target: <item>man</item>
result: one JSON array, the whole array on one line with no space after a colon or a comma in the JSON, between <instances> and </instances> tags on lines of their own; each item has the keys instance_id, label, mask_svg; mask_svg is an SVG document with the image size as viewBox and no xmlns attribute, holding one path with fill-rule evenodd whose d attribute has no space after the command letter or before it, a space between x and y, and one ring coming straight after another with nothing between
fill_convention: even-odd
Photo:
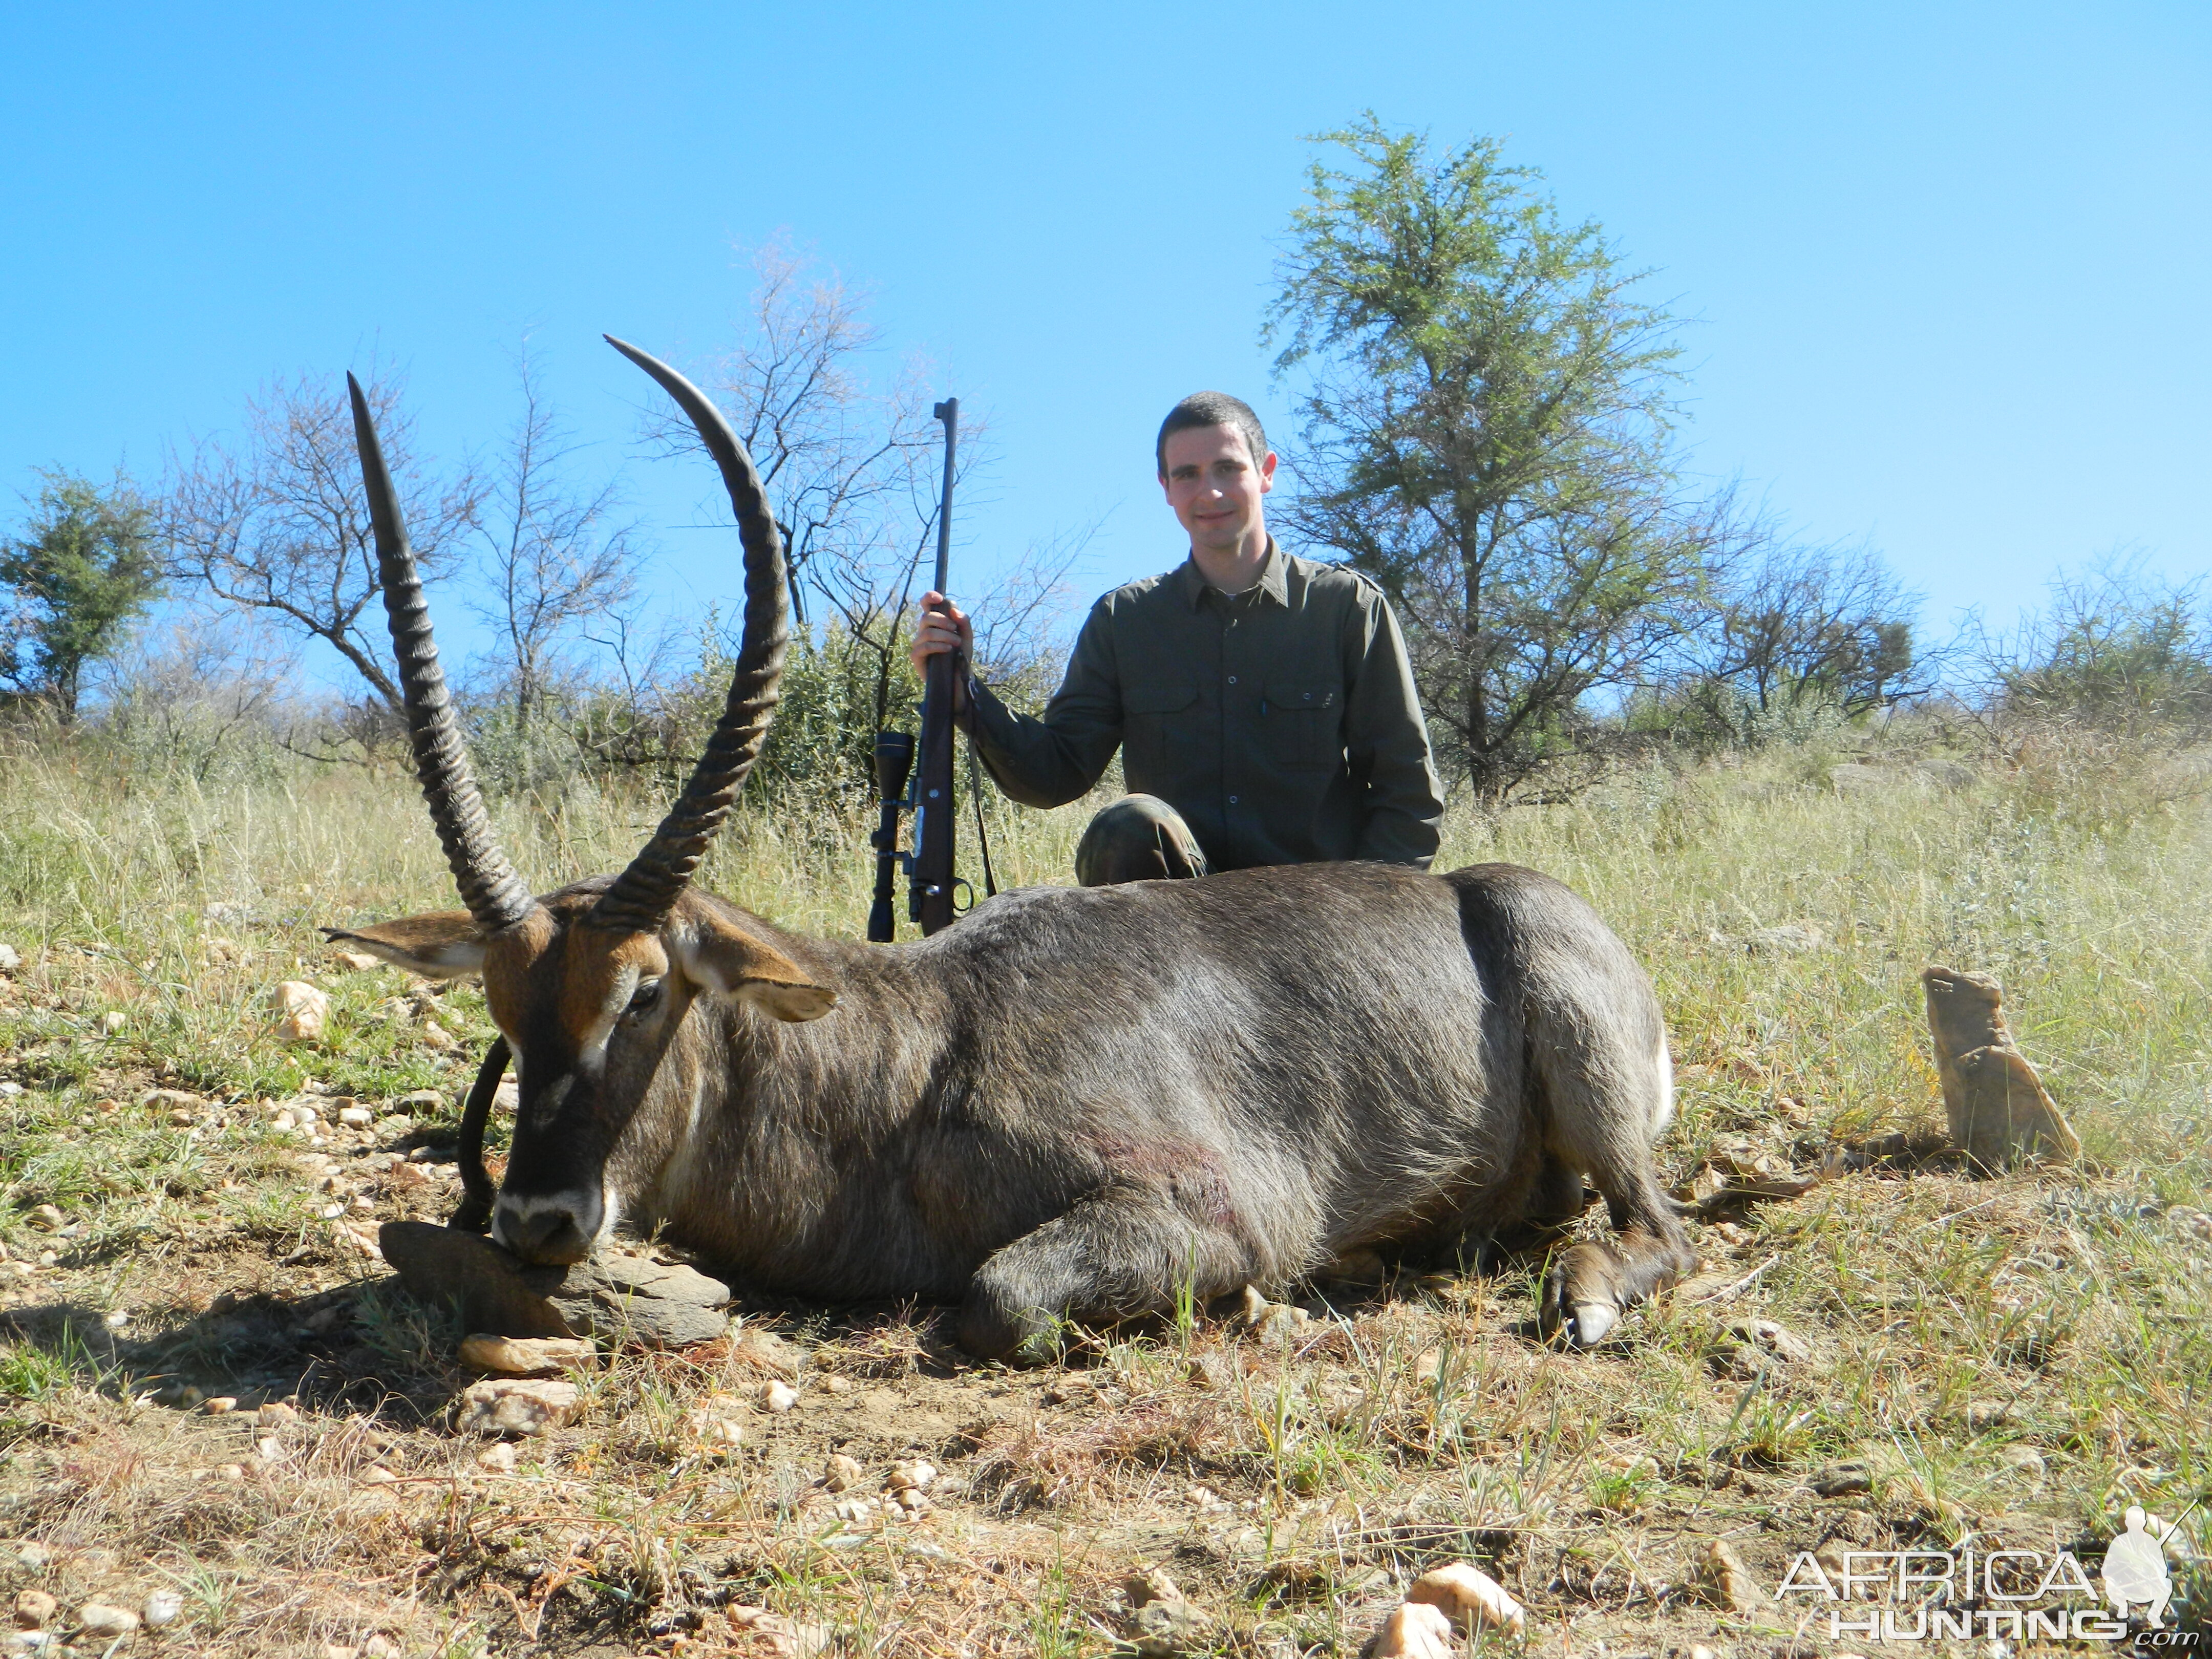
<instances>
[{"instance_id":1,"label":"man","mask_svg":"<svg viewBox=\"0 0 2212 1659\"><path fill-rule=\"evenodd\" d=\"M1017 714L967 676L956 691L956 713L1002 791L1026 805L1055 807L1091 789L1120 746L1129 794L1101 811L1085 830L1075 861L1084 885L1309 861L1361 859L1426 866L1438 847L1439 788L1402 637L1378 587L1361 574L1286 555L1267 532L1263 507L1279 464L1250 407L1225 393L1197 392L1170 410L1156 440L1156 465L1165 497L1189 538L1189 560L1172 573L1116 588L1096 603L1078 639L1062 684L1040 719ZM932 653L972 648L970 619L932 592L912 651L918 669Z\"/></svg>"}]
</instances>

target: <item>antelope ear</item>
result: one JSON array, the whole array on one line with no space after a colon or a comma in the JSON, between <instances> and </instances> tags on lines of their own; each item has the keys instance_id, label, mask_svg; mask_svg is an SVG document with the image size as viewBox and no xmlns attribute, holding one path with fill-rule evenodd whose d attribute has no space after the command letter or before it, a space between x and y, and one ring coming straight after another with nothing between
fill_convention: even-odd
<instances>
[{"instance_id":1,"label":"antelope ear","mask_svg":"<svg viewBox=\"0 0 2212 1659\"><path fill-rule=\"evenodd\" d=\"M331 944L357 946L393 964L429 978L453 978L480 970L485 951L484 940L468 911L458 910L433 913L380 923L359 930L325 927L319 929Z\"/></svg>"},{"instance_id":2,"label":"antelope ear","mask_svg":"<svg viewBox=\"0 0 2212 1659\"><path fill-rule=\"evenodd\" d=\"M747 933L715 917L688 928L678 951L684 970L695 981L714 993L746 1001L777 1019L794 1023L813 1020L830 1012L836 1002L836 991L811 981L802 969L784 955Z\"/></svg>"}]
</instances>

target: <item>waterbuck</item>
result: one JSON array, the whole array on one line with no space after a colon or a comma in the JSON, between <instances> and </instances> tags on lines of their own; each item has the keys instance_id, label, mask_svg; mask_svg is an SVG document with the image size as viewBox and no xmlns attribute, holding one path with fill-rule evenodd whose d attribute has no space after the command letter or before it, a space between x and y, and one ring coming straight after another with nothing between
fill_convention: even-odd
<instances>
[{"instance_id":1,"label":"waterbuck","mask_svg":"<svg viewBox=\"0 0 2212 1659\"><path fill-rule=\"evenodd\" d=\"M484 1099L511 1049L520 1090L512 1150L491 1217L494 1238L532 1263L579 1261L623 1218L667 1234L753 1286L812 1297L958 1300L958 1340L975 1354L1032 1359L1048 1354L1063 1318L1108 1322L1255 1285L1282 1288L1354 1249L1448 1256L1518 1223L1562 1221L1581 1210L1585 1173L1608 1202L1616 1243L1578 1243L1555 1254L1541 1289L1541 1327L1587 1346L1693 1262L1679 1221L1656 1182L1650 1148L1672 1114L1671 1064L1653 988L1620 941L1568 888L1530 870L1491 864L1441 875L1366 863L1254 869L1191 880L1008 893L927 940L890 947L800 937L690 884L764 741L789 641L781 542L750 458L716 409L679 374L637 349L610 340L677 399L722 470L744 549L744 629L726 708L696 772L652 839L623 872L534 898L493 839L443 683L414 559L359 387L352 404L415 755L426 799L466 908L329 933L423 975L481 975L501 1040L479 1085Z\"/></svg>"}]
</instances>

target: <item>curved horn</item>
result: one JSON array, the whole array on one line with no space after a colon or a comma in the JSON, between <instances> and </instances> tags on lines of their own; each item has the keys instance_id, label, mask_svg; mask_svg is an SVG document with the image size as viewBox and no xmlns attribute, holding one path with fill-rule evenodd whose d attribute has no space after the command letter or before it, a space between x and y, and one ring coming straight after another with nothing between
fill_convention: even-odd
<instances>
[{"instance_id":1,"label":"curved horn","mask_svg":"<svg viewBox=\"0 0 2212 1659\"><path fill-rule=\"evenodd\" d=\"M462 899L479 928L490 934L512 926L531 913L536 902L495 842L476 785L441 671L417 568L363 391L353 374L348 375L352 411L383 589L416 763L423 793Z\"/></svg>"},{"instance_id":2,"label":"curved horn","mask_svg":"<svg viewBox=\"0 0 2212 1659\"><path fill-rule=\"evenodd\" d=\"M660 926L690 881L711 838L726 818L762 747L776 702L788 642L787 592L781 538L750 458L718 409L683 376L653 356L609 335L608 343L656 380L684 410L719 466L733 506L743 545L746 592L741 644L724 711L694 773L652 839L602 896L591 915L595 924L649 931Z\"/></svg>"}]
</instances>

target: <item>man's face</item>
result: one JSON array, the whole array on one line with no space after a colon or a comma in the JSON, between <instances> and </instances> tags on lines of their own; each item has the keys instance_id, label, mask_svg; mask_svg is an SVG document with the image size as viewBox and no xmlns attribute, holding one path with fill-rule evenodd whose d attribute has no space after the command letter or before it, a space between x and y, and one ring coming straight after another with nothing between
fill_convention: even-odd
<instances>
[{"instance_id":1,"label":"man's face","mask_svg":"<svg viewBox=\"0 0 2212 1659\"><path fill-rule=\"evenodd\" d=\"M1235 427L1223 425L1182 429L1170 434L1164 442L1164 495L1194 548L1231 554L1263 523L1261 498L1270 490L1278 459L1271 450L1255 466L1242 432Z\"/></svg>"}]
</instances>

